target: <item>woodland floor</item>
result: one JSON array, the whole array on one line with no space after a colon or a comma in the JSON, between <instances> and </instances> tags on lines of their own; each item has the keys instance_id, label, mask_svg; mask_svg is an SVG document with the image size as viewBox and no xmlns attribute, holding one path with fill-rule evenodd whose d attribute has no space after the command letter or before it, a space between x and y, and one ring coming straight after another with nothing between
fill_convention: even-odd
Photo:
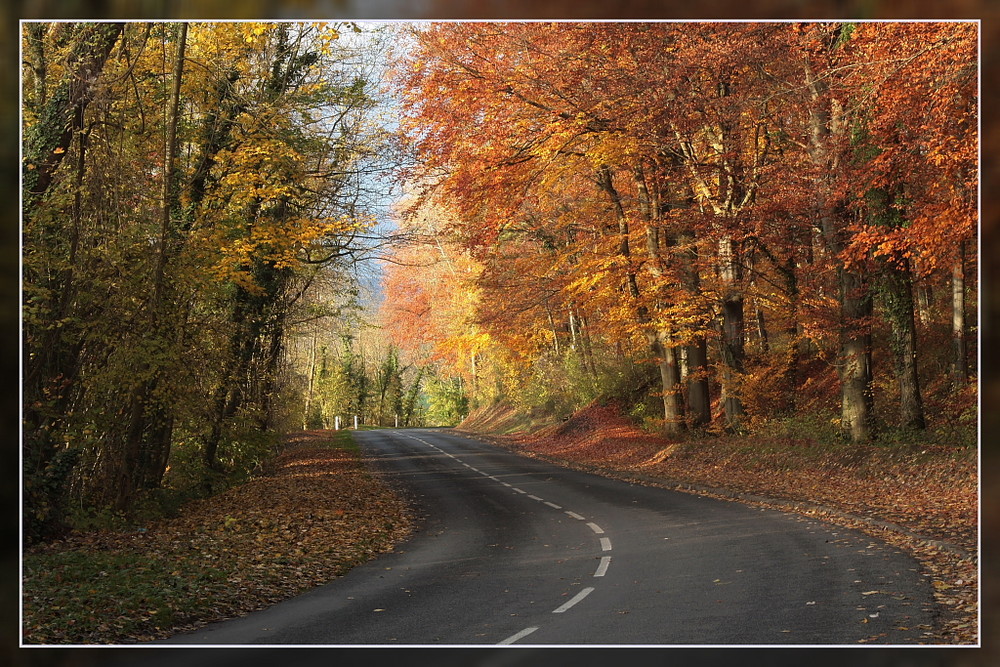
<instances>
[{"instance_id":1,"label":"woodland floor","mask_svg":"<svg viewBox=\"0 0 1000 667\"><path fill-rule=\"evenodd\" d=\"M511 422L509 416L486 410L471 415L461 428L493 443L521 453L589 471L644 483L798 512L865 532L914 554L933 586L939 610L938 625L926 631L927 644L976 644L978 640L978 577L979 493L976 450L965 447L820 445L808 438L755 438L709 435L674 442L641 430L611 405L592 404L562 423L524 432L498 435L494 426Z\"/></svg>"},{"instance_id":2,"label":"woodland floor","mask_svg":"<svg viewBox=\"0 0 1000 667\"><path fill-rule=\"evenodd\" d=\"M216 496L186 504L178 517L131 530L76 533L64 540L25 551L23 586L23 644L130 644L162 638L215 621L246 614L325 583L394 546L411 532L412 519L406 503L362 462L356 447L330 447L331 431L309 431L294 435L266 474Z\"/></svg>"},{"instance_id":3,"label":"woodland floor","mask_svg":"<svg viewBox=\"0 0 1000 667\"><path fill-rule=\"evenodd\" d=\"M152 640L259 609L340 576L350 568L390 549L413 530L414 521L404 500L363 463L356 448L330 446L331 431L296 433L267 474L217 496L185 505L177 518L155 522L138 529L73 534L64 540L24 551L23 644L128 644ZM791 510L862 530L913 553L924 567L940 605L938 624L925 632L927 644L975 644L978 639L978 492L976 451L813 446L808 440L764 442L716 436L673 443L640 430L610 406L592 405L563 423L520 434L490 435L490 419L468 419L461 429L523 454L626 479Z\"/></svg>"}]
</instances>

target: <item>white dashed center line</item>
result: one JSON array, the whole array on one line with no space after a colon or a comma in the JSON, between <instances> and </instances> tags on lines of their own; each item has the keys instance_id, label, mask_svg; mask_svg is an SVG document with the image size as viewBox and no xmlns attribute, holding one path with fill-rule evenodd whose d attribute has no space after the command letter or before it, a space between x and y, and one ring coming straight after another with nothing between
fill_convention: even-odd
<instances>
[{"instance_id":1,"label":"white dashed center line","mask_svg":"<svg viewBox=\"0 0 1000 667\"><path fill-rule=\"evenodd\" d=\"M481 470L461 460L453 454L446 452L439 447L420 438L407 434L411 439L416 440L442 453L468 468L520 494L525 494L528 498L542 503L558 511L563 509L560 505L547 501L507 482L502 481L495 476ZM552 613L564 613L588 596L596 588L592 587L585 587L565 603L555 609ZM499 642L498 645L507 645L512 644L537 631L539 627L533 625ZM593 577L605 577L612 560L611 556L602 556ZM601 550L605 552L613 550L609 537L599 537ZM587 526L597 535L604 535L604 529L594 522L587 522ZM572 511L564 510L564 514L576 520L586 521L585 517Z\"/></svg>"},{"instance_id":2,"label":"white dashed center line","mask_svg":"<svg viewBox=\"0 0 1000 667\"><path fill-rule=\"evenodd\" d=\"M498 645L508 645L513 643L529 635L539 629L538 627L529 627L505 639L498 643Z\"/></svg>"},{"instance_id":3,"label":"white dashed center line","mask_svg":"<svg viewBox=\"0 0 1000 667\"><path fill-rule=\"evenodd\" d=\"M593 591L595 587L586 587L571 599L553 611L552 613L563 613L581 601Z\"/></svg>"}]
</instances>

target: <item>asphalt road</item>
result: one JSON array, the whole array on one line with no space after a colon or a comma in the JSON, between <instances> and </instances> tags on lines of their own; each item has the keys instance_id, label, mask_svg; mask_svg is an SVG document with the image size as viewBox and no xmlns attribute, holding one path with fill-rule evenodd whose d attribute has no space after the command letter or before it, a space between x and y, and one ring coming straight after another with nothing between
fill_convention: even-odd
<instances>
[{"instance_id":1,"label":"asphalt road","mask_svg":"<svg viewBox=\"0 0 1000 667\"><path fill-rule=\"evenodd\" d=\"M166 643L190 645L441 645L636 646L912 644L922 641L932 622L932 589L913 558L868 536L796 515L603 478L528 459L445 429L358 431L357 440L391 481L409 494L422 517L419 532L395 550L328 584L257 613L170 638Z\"/></svg>"}]
</instances>

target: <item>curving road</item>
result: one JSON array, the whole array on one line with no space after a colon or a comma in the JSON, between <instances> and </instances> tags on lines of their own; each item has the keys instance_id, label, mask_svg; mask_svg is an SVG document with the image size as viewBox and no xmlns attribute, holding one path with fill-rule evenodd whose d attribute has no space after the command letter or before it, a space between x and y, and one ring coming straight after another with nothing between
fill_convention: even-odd
<instances>
[{"instance_id":1,"label":"curving road","mask_svg":"<svg viewBox=\"0 0 1000 667\"><path fill-rule=\"evenodd\" d=\"M397 549L320 588L256 613L175 637L163 643L195 645L764 645L911 644L920 642L932 622L932 592L913 558L868 536L799 516L598 477L525 458L445 429L359 431L355 437L380 469L411 496L423 519L419 532Z\"/></svg>"}]
</instances>

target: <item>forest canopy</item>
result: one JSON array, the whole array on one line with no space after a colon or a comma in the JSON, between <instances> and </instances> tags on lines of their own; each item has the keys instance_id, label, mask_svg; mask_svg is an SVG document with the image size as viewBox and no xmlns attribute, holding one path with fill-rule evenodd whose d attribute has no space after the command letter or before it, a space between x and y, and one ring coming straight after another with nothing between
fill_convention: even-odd
<instances>
[{"instance_id":1,"label":"forest canopy","mask_svg":"<svg viewBox=\"0 0 1000 667\"><path fill-rule=\"evenodd\" d=\"M807 409L822 411L851 442L868 442L883 428L922 430L930 419L954 419L955 396L967 394L973 369L977 275L978 27L974 22L744 23L439 23L412 32L415 45L397 67L404 125L418 164L409 175L415 189L402 222L427 242L399 252L400 266L387 271L386 316L404 349L424 349L462 378L472 405L509 398L527 408L570 411L597 397L621 398L651 427L675 435L702 426L739 432ZM838 406L810 400L815 387L833 385ZM416 274L409 266L437 265Z\"/></svg>"},{"instance_id":2,"label":"forest canopy","mask_svg":"<svg viewBox=\"0 0 1000 667\"><path fill-rule=\"evenodd\" d=\"M371 196L372 177L395 156L390 134L378 118L386 34L376 26L326 23L120 23L23 22L23 141L23 457L26 535L38 538L57 528L68 508L132 509L137 499L164 487L211 489L218 480L247 473L273 453L274 434L303 419L293 353L304 323L338 316L358 300L354 266L377 250L377 200Z\"/></svg>"},{"instance_id":3,"label":"forest canopy","mask_svg":"<svg viewBox=\"0 0 1000 667\"><path fill-rule=\"evenodd\" d=\"M555 23L111 22L22 22L22 470L26 537L44 538L103 509L126 513L151 498L211 490L248 475L275 453L280 433L358 423L377 426L454 425L474 408L502 401L557 418L598 399L619 401L644 427L676 438L693 431L749 432L805 412L818 415L852 443L870 442L888 430L916 431L966 418L975 399L978 290L978 25L973 22L743 23Z\"/></svg>"}]
</instances>

